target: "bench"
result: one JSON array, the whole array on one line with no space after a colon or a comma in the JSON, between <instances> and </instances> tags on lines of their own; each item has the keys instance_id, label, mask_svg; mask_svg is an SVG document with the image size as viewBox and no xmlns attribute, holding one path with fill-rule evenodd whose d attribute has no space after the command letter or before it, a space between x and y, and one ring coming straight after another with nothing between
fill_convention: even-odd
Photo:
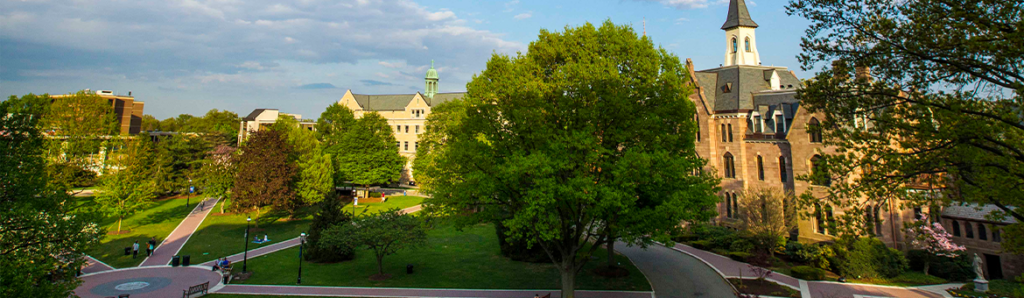
<instances>
[{"instance_id":1,"label":"bench","mask_svg":"<svg viewBox=\"0 0 1024 298\"><path fill-rule=\"evenodd\" d=\"M209 282L205 282L205 283L189 287L189 289L187 290L183 290L183 298L187 298L195 294L207 294L209 289L208 286L209 286Z\"/></svg>"}]
</instances>

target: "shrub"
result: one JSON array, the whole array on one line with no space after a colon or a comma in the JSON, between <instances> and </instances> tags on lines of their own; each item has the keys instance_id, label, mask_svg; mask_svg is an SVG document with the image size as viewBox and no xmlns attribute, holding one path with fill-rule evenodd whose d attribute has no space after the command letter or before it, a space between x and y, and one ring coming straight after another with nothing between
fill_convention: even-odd
<instances>
[{"instance_id":1,"label":"shrub","mask_svg":"<svg viewBox=\"0 0 1024 298\"><path fill-rule=\"evenodd\" d=\"M325 200L320 203L318 212L314 215L313 220L309 228L309 234L306 239L306 248L303 257L308 261L329 263L345 261L353 259L355 254L355 250L352 246L339 244L331 245L324 243L320 240L324 231L334 225L351 221L350 215L342 209L343 207L339 199L333 195L329 195Z\"/></svg>"},{"instance_id":2,"label":"shrub","mask_svg":"<svg viewBox=\"0 0 1024 298\"><path fill-rule=\"evenodd\" d=\"M692 241L690 244L692 247L703 250L709 250L711 245L709 240L698 240L696 241Z\"/></svg>"},{"instance_id":3,"label":"shrub","mask_svg":"<svg viewBox=\"0 0 1024 298\"><path fill-rule=\"evenodd\" d=\"M713 251L712 252L719 255L726 256L730 253L729 251L724 249L719 248L715 248L711 250Z\"/></svg>"},{"instance_id":4,"label":"shrub","mask_svg":"<svg viewBox=\"0 0 1024 298\"><path fill-rule=\"evenodd\" d=\"M946 279L952 281L966 281L975 278L971 260L966 253L958 253L955 258L940 257L936 258L925 250L911 250L907 252L907 257L910 270L921 271L923 270L925 260L930 257L933 257L928 274Z\"/></svg>"},{"instance_id":5,"label":"shrub","mask_svg":"<svg viewBox=\"0 0 1024 298\"><path fill-rule=\"evenodd\" d=\"M791 268L791 275L796 278L808 280L823 280L825 277L825 270L808 266L796 266Z\"/></svg>"},{"instance_id":6,"label":"shrub","mask_svg":"<svg viewBox=\"0 0 1024 298\"><path fill-rule=\"evenodd\" d=\"M749 241L744 239L739 239L731 244L729 248L730 251L739 252L743 252L747 253L751 252L754 248L754 244Z\"/></svg>"},{"instance_id":7,"label":"shrub","mask_svg":"<svg viewBox=\"0 0 1024 298\"><path fill-rule=\"evenodd\" d=\"M731 259L740 262L747 262L747 261L751 256L751 254L746 252L730 252L726 255Z\"/></svg>"},{"instance_id":8,"label":"shrub","mask_svg":"<svg viewBox=\"0 0 1024 298\"><path fill-rule=\"evenodd\" d=\"M858 239L852 242L847 252L841 253L837 251L835 260L838 261L833 267L842 275L861 278L876 278L880 277L891 278L897 276L905 271L908 266L907 260L900 251L889 248L877 238L866 238Z\"/></svg>"}]
</instances>

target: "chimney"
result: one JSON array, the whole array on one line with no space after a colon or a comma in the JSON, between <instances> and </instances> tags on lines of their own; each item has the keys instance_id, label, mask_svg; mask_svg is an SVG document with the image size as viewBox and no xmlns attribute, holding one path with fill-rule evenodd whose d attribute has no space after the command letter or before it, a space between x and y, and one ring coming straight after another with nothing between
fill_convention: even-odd
<instances>
[{"instance_id":1,"label":"chimney","mask_svg":"<svg viewBox=\"0 0 1024 298\"><path fill-rule=\"evenodd\" d=\"M870 68L866 66L856 66L855 68L856 80L859 82L871 82L872 78L871 79Z\"/></svg>"},{"instance_id":2,"label":"chimney","mask_svg":"<svg viewBox=\"0 0 1024 298\"><path fill-rule=\"evenodd\" d=\"M845 61L839 60L834 60L832 63L833 78L837 80L844 81L848 80L849 78L848 70Z\"/></svg>"}]
</instances>

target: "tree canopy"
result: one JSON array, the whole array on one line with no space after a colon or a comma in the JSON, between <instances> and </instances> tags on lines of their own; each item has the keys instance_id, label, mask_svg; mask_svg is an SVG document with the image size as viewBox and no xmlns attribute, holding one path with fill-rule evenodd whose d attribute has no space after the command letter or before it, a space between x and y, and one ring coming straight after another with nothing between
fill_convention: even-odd
<instances>
[{"instance_id":1,"label":"tree canopy","mask_svg":"<svg viewBox=\"0 0 1024 298\"><path fill-rule=\"evenodd\" d=\"M291 146L286 142L278 131L268 129L252 133L247 140L239 149L241 153L233 156L232 161L237 170L231 192L235 203L233 208L252 210L256 212L257 220L257 226L262 207L273 205L277 207L290 207L290 200L295 196L290 186L296 170L296 166L288 162L288 157L292 150Z\"/></svg>"},{"instance_id":2,"label":"tree canopy","mask_svg":"<svg viewBox=\"0 0 1024 298\"><path fill-rule=\"evenodd\" d=\"M342 176L351 180L354 184L366 186L394 182L399 180L406 161L399 153L397 143L391 127L385 118L374 112L363 114L361 119L356 120L352 128L346 131L340 142L335 146L338 157L338 171L345 172Z\"/></svg>"},{"instance_id":3,"label":"tree canopy","mask_svg":"<svg viewBox=\"0 0 1024 298\"><path fill-rule=\"evenodd\" d=\"M288 160L297 167L296 175L292 181L292 188L301 200L301 204L312 204L322 201L326 195L334 191L334 170L331 156L324 153L323 147L316 137L316 133L308 129L302 128L294 117L282 115L277 120L270 128L281 133L285 140L293 149L289 155Z\"/></svg>"},{"instance_id":4,"label":"tree canopy","mask_svg":"<svg viewBox=\"0 0 1024 298\"><path fill-rule=\"evenodd\" d=\"M153 153L148 136L144 135L139 138L117 140L123 145L117 156L112 160L113 167L101 177L95 202L101 206L105 212L118 219L117 231L120 232L122 219L133 214L151 203L151 199L156 196L156 182L150 170L154 161Z\"/></svg>"},{"instance_id":5,"label":"tree canopy","mask_svg":"<svg viewBox=\"0 0 1024 298\"><path fill-rule=\"evenodd\" d=\"M469 83L462 105L436 109L428 118L428 134L416 165L416 174L424 192L432 195L430 211L448 215L463 215L483 220L501 217L512 239L521 239L542 247L561 272L563 297L574 297L575 277L597 247L607 241L608 222L629 222L621 225L632 242L643 245L663 237L685 220L707 219L714 214L716 180L706 175L694 175L706 162L695 154L695 106L688 98L693 88L683 83L688 75L678 58L655 46L649 38L638 36L629 26L618 26L607 21L599 27L587 24L560 32L541 31L537 41L532 42L527 53L511 57L495 53L487 64L487 68ZM464 210L480 210L470 214Z\"/></svg>"},{"instance_id":6,"label":"tree canopy","mask_svg":"<svg viewBox=\"0 0 1024 298\"><path fill-rule=\"evenodd\" d=\"M864 214L858 198L869 198L869 203L899 198L917 206L941 206L955 202L973 202L998 206L1002 212L992 215L993 220L1010 216L1024 223L1024 213L1015 208L1024 205L1024 110L1024 50L1019 44L1024 35L1021 30L1024 5L1019 1L978 0L896 1L873 0L864 1L792 0L786 12L808 18L812 24L802 42L803 53L799 57L805 70L821 65L820 72L797 94L809 112L823 114L826 119L821 126L826 145L836 147L836 153L825 156L825 170L833 182L826 200L833 205L851 209L853 214ZM1008 228L1011 234L1003 239L1023 239L1024 229L1019 223ZM1006 245L1002 247L1019 253L1024 245Z\"/></svg>"}]
</instances>

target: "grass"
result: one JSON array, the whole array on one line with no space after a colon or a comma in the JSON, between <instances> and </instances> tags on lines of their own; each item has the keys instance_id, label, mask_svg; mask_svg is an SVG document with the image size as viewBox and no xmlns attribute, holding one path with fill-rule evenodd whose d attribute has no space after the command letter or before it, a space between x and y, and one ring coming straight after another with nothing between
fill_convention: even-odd
<instances>
[{"instance_id":1,"label":"grass","mask_svg":"<svg viewBox=\"0 0 1024 298\"><path fill-rule=\"evenodd\" d=\"M423 197L413 196L387 196L387 202L383 203L377 202L360 202L358 206L354 206L350 204L346 205L344 209L349 212L353 212L358 215L364 212L367 214L372 214L387 210L387 209L396 208L402 209L418 205L425 199Z\"/></svg>"},{"instance_id":2,"label":"grass","mask_svg":"<svg viewBox=\"0 0 1024 298\"><path fill-rule=\"evenodd\" d=\"M129 233L116 235L105 235L101 237L100 244L87 251L87 254L115 268L133 267L139 265L145 257L146 242L154 236L159 244L184 219L188 212L184 206L185 201L172 199L155 201L143 210L123 220L121 229L130 231ZM106 217L99 222L100 227L106 232L117 231L117 218ZM125 247L130 247L136 240L140 242L140 256L136 259L123 254ZM93 197L80 197L78 201L79 206L86 206L95 205Z\"/></svg>"},{"instance_id":3,"label":"grass","mask_svg":"<svg viewBox=\"0 0 1024 298\"><path fill-rule=\"evenodd\" d=\"M384 259L384 272L393 275L390 279L383 281L372 281L368 278L377 272L376 260L372 252L367 250L358 250L354 260L339 263L323 264L303 262L303 286L335 286L492 289L560 289L560 278L557 269L550 263L531 263L517 262L501 256L494 227L490 224L479 224L459 231L449 226L441 226L428 232L428 244L421 247L401 251ZM297 277L298 257L298 248L295 247L249 260L249 267L254 273L251 278L235 283L282 285L294 285ZM631 273L625 278L605 278L593 274L592 270L605 263L599 256L605 256L604 250L599 250L577 277L577 289L612 290L649 291L650 285L643 275L625 256L617 255L617 261ZM414 274L405 274L406 264L414 264Z\"/></svg>"},{"instance_id":4,"label":"grass","mask_svg":"<svg viewBox=\"0 0 1024 298\"><path fill-rule=\"evenodd\" d=\"M221 294L213 293L202 296L204 297L227 298L287 298L306 297L310 296L296 296L274 295L269 295L257 294L253 295L235 294ZM353 298L351 297L335 297L338 298ZM385 296L381 298L386 298Z\"/></svg>"},{"instance_id":5,"label":"grass","mask_svg":"<svg viewBox=\"0 0 1024 298\"><path fill-rule=\"evenodd\" d=\"M986 293L977 292L973 290L974 286L973 282L967 282L966 285L959 290L955 290L954 292L970 297L991 297L991 295L995 295L998 297L1007 297L1024 298L1024 284L1006 280L989 280L989 291Z\"/></svg>"},{"instance_id":6,"label":"grass","mask_svg":"<svg viewBox=\"0 0 1024 298\"><path fill-rule=\"evenodd\" d=\"M942 284L948 281L939 277L927 275L922 272L914 271L908 271L892 278L867 278L859 279L851 278L847 280L849 282L881 285L900 286L914 286L938 284Z\"/></svg>"},{"instance_id":7,"label":"grass","mask_svg":"<svg viewBox=\"0 0 1024 298\"><path fill-rule=\"evenodd\" d=\"M220 215L218 213L224 201L220 201L182 248L178 255L190 255L191 262L197 264L223 257L243 252L246 244L242 241L245 236L246 219L247 215L243 213ZM299 236L301 232L306 232L312 220L312 208L301 208L297 213L296 219L286 220L288 213L264 210L259 219L259 228L264 230L251 232L247 240L249 250L278 243ZM258 236L262 239L264 234L268 235L270 242L263 244L252 243L252 237Z\"/></svg>"}]
</instances>

